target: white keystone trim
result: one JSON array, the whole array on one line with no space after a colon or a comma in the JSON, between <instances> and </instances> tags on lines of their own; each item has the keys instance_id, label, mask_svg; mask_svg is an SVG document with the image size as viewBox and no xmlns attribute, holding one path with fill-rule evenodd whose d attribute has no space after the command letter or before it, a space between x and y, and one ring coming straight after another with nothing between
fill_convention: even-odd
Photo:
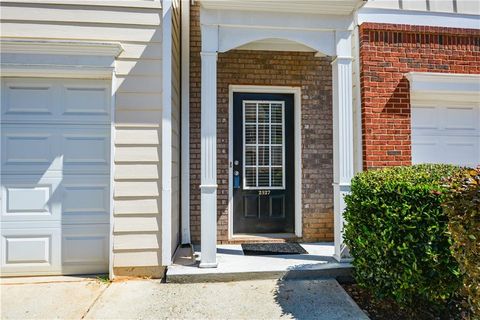
<instances>
[{"instance_id":1,"label":"white keystone trim","mask_svg":"<svg viewBox=\"0 0 480 320\"><path fill-rule=\"evenodd\" d=\"M294 159L295 165L294 182L295 188L294 192L295 202L295 235L302 238L302 178L302 150L301 127L301 88L297 87L279 86L266 86L244 85L229 85L229 136L228 140L229 146L228 156L229 160L228 197L228 240L234 240L233 227L233 190L232 186L233 168L232 164L233 162L233 95L235 92L258 93L277 93L294 94Z\"/></svg>"}]
</instances>

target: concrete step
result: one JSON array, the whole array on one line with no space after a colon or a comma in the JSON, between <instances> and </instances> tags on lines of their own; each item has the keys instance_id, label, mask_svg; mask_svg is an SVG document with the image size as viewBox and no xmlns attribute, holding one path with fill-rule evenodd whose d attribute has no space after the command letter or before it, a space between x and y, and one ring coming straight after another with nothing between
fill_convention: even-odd
<instances>
[{"instance_id":1,"label":"concrete step","mask_svg":"<svg viewBox=\"0 0 480 320\"><path fill-rule=\"evenodd\" d=\"M347 280L352 277L352 267L350 263L325 263L327 264L307 265L301 265L291 268L283 270L271 267L271 270L257 270L248 269L243 271L239 270L234 271L221 269L202 269L192 265L187 271L183 265L180 269L173 266L167 267L166 282L171 283L189 283L212 282L224 282L254 280L272 279L295 280L332 279Z\"/></svg>"}]
</instances>

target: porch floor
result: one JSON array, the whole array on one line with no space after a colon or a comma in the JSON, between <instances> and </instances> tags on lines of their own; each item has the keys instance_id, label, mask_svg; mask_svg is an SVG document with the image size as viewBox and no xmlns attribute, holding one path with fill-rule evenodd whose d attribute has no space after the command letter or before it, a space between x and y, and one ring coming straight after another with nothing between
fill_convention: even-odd
<instances>
[{"instance_id":1,"label":"porch floor","mask_svg":"<svg viewBox=\"0 0 480 320\"><path fill-rule=\"evenodd\" d=\"M217 254L218 268L199 268L200 256L200 246L194 246L194 251L188 247L178 249L172 265L168 267L166 276L167 282L185 283L192 282L207 282L230 281L261 279L285 278L298 279L327 278L347 277L351 274L351 264L347 262L338 262L333 258L334 250L334 243L300 243L309 254L272 255L268 256L245 256L240 245L217 245Z\"/></svg>"}]
</instances>

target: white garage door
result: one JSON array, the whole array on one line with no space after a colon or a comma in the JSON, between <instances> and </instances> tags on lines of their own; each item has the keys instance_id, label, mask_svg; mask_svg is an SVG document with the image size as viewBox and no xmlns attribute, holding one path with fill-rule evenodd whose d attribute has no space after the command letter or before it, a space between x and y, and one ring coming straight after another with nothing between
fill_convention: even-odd
<instances>
[{"instance_id":1,"label":"white garage door","mask_svg":"<svg viewBox=\"0 0 480 320\"><path fill-rule=\"evenodd\" d=\"M109 234L109 221L110 125L110 87L108 81L98 80L85 80L2 78L1 127L1 275L76 274L108 272Z\"/></svg>"},{"instance_id":2,"label":"white garage door","mask_svg":"<svg viewBox=\"0 0 480 320\"><path fill-rule=\"evenodd\" d=\"M443 163L474 167L480 164L480 107L475 105L464 105L460 106L450 105L445 105L440 102L437 104L418 106L412 106L412 163Z\"/></svg>"}]
</instances>

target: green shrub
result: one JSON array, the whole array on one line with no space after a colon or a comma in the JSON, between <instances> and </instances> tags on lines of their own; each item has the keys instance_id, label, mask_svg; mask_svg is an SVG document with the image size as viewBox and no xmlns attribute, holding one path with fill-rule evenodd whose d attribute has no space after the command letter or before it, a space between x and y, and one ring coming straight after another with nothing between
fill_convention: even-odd
<instances>
[{"instance_id":1,"label":"green shrub","mask_svg":"<svg viewBox=\"0 0 480 320\"><path fill-rule=\"evenodd\" d=\"M448 189L447 196L444 203L444 207L449 219L448 227L454 242L452 248L454 256L460 265L460 269L463 275L463 292L467 299L473 314L480 318L480 167L476 169L467 169L460 172L455 175L448 180Z\"/></svg>"},{"instance_id":2,"label":"green shrub","mask_svg":"<svg viewBox=\"0 0 480 320\"><path fill-rule=\"evenodd\" d=\"M441 206L442 200L442 179L458 171L458 167L446 165L416 165L409 167L395 167L369 171L358 174L352 181L350 195L346 196L345 227L344 236L351 253L357 282L371 291L373 295L379 298L392 298L403 307L422 306L442 308L455 292L461 284L459 268L450 251L451 241L447 227L448 219Z\"/></svg>"}]
</instances>

